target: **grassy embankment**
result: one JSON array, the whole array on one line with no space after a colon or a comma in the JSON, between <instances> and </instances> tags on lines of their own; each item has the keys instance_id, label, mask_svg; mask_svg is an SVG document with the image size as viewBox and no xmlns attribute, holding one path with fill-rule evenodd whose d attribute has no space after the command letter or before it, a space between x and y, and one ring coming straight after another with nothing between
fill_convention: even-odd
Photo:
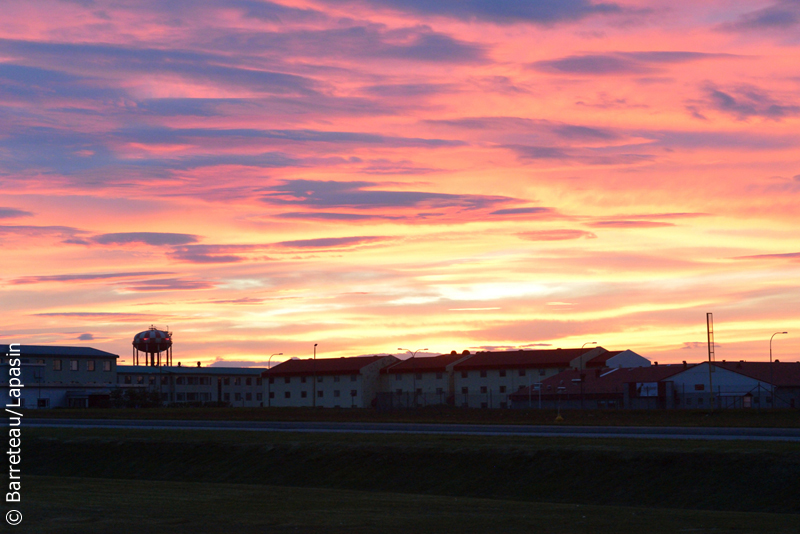
<instances>
[{"instance_id":1,"label":"grassy embankment","mask_svg":"<svg viewBox=\"0 0 800 534\"><path fill-rule=\"evenodd\" d=\"M24 437L26 489L23 514L32 520L37 532L127 532L131 525L150 525L148 532L260 532L298 529L304 532L555 532L796 532L800 523L800 456L797 444L780 442L575 439L550 438L185 431L46 429L26 429Z\"/></svg>"},{"instance_id":2,"label":"grassy embankment","mask_svg":"<svg viewBox=\"0 0 800 534\"><path fill-rule=\"evenodd\" d=\"M24 416L32 418L163 419L249 421L300 421L453 423L498 424L553 424L556 417L556 410L491 410L444 408L428 408L415 410L377 411L373 409L327 409L287 408L153 408L149 409L78 409L26 410ZM565 420L562 424L569 425L650 426L725 427L800 427L800 410L725 410L713 412L701 410L569 410L562 413Z\"/></svg>"}]
</instances>

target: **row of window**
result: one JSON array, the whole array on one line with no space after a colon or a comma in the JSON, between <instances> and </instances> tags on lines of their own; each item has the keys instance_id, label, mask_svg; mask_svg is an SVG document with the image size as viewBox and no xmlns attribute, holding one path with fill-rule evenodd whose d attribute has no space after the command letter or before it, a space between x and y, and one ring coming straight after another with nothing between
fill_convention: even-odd
<instances>
[{"instance_id":1,"label":"row of window","mask_svg":"<svg viewBox=\"0 0 800 534\"><path fill-rule=\"evenodd\" d=\"M208 386L212 384L212 377L190 377L178 376L175 381L176 385L204 385ZM125 374L123 380L124 385L133 383L132 375ZM141 385L145 383L145 377L142 375L136 375L136 384ZM170 377L161 375L160 382L161 385L168 385ZM157 382L155 375L149 375L147 383L152 385ZM242 377L236 377L233 382L234 386L242 386ZM253 386L253 380L250 376L244 379L245 386ZM231 385L231 378L223 378L223 385ZM262 386L263 382L261 378L256 378L255 381L256 386Z\"/></svg>"},{"instance_id":2,"label":"row of window","mask_svg":"<svg viewBox=\"0 0 800 534\"><path fill-rule=\"evenodd\" d=\"M212 399L211 393L197 392L190 392L186 393L175 393L176 402L210 402ZM243 400L249 401L253 401L253 393L247 393L243 394L238 392L234 394L234 401L239 402ZM225 402L231 402L231 393L224 393L223 398ZM255 396L257 401L263 401L263 393L258 392Z\"/></svg>"},{"instance_id":3,"label":"row of window","mask_svg":"<svg viewBox=\"0 0 800 534\"><path fill-rule=\"evenodd\" d=\"M333 390L333 398L341 398L341 390ZM300 398L308 398L308 392L306 391L300 391ZM317 398L324 398L324 391L318 389L317 394ZM354 397L358 396L358 391L354 389L355 390L350 390L350 396ZM287 390L284 394L284 398L289 399L291 398L291 392ZM270 400L275 398L275 392L270 392L269 396Z\"/></svg>"},{"instance_id":4,"label":"row of window","mask_svg":"<svg viewBox=\"0 0 800 534\"><path fill-rule=\"evenodd\" d=\"M526 369L518 369L518 376L522 377L526 376ZM395 381L401 381L404 375L398 372L395 376ZM487 378L487 370L480 370L480 378ZM499 370L499 377L507 377L507 370ZM436 372L436 379L440 381L444 377L442 372ZM461 371L461 378L468 378L469 371ZM539 376L546 376L546 369L539 369ZM415 379L420 380L422 379L422 373L415 373ZM559 369L558 372L564 371L566 369Z\"/></svg>"},{"instance_id":5,"label":"row of window","mask_svg":"<svg viewBox=\"0 0 800 534\"><path fill-rule=\"evenodd\" d=\"M526 376L526 369L518 369L518 376L522 377ZM502 369L498 371L499 373L499 377L507 377L507 371ZM487 370L480 370L480 378L487 378ZM539 376L546 376L546 369L539 369ZM468 378L468 371L461 371L461 378ZM559 374L566 369L558 369Z\"/></svg>"},{"instance_id":6,"label":"row of window","mask_svg":"<svg viewBox=\"0 0 800 534\"><path fill-rule=\"evenodd\" d=\"M69 360L70 371L80 371L80 360ZM60 359L53 359L53 371L62 371L63 367L63 361ZM95 371L97 368L95 360L86 360L86 371ZM102 363L102 370L105 372L110 372L112 367L111 361L105 360ZM37 363L45 364L45 360L37 360Z\"/></svg>"},{"instance_id":7,"label":"row of window","mask_svg":"<svg viewBox=\"0 0 800 534\"><path fill-rule=\"evenodd\" d=\"M284 384L290 384L293 378L287 375L284 379ZM333 382L341 382L341 375L333 375ZM350 376L350 382L356 382L358 378L358 375L354 374ZM307 376L300 376L300 383L307 383ZM317 382L322 384L324 376L317 376ZM269 377L269 384L275 384L275 377Z\"/></svg>"}]
</instances>

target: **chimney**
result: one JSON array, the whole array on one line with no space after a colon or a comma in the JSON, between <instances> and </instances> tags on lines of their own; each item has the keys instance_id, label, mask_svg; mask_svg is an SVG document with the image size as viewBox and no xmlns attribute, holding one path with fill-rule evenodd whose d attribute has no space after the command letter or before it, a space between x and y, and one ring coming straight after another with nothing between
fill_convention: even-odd
<instances>
[{"instance_id":1,"label":"chimney","mask_svg":"<svg viewBox=\"0 0 800 534\"><path fill-rule=\"evenodd\" d=\"M688 368L687 361L683 361L682 364L684 369L687 369Z\"/></svg>"},{"instance_id":2,"label":"chimney","mask_svg":"<svg viewBox=\"0 0 800 534\"><path fill-rule=\"evenodd\" d=\"M657 362L653 362L654 367L655 366L658 366L658 362L656 361Z\"/></svg>"},{"instance_id":3,"label":"chimney","mask_svg":"<svg viewBox=\"0 0 800 534\"><path fill-rule=\"evenodd\" d=\"M200 363L198 360L197 365L198 368L201 367L201 361Z\"/></svg>"},{"instance_id":4,"label":"chimney","mask_svg":"<svg viewBox=\"0 0 800 534\"><path fill-rule=\"evenodd\" d=\"M181 367L181 362L178 362L178 367Z\"/></svg>"}]
</instances>

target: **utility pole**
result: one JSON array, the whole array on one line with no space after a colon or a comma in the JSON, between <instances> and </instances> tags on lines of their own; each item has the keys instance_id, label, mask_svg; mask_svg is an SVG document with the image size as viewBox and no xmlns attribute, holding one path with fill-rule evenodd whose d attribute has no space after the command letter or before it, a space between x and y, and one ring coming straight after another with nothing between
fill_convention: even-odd
<instances>
[{"instance_id":1,"label":"utility pole","mask_svg":"<svg viewBox=\"0 0 800 534\"><path fill-rule=\"evenodd\" d=\"M714 344L713 317L713 313L707 313L707 326L708 348L709 383L709 397L710 407L713 411L714 407L713 380L712 377L715 371L715 367L714 363L715 359Z\"/></svg>"}]
</instances>

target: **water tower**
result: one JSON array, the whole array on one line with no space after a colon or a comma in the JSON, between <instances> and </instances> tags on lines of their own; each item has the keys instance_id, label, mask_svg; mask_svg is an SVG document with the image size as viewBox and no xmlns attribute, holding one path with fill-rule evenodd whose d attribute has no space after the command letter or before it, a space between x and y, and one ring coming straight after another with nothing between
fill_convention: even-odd
<instances>
[{"instance_id":1,"label":"water tower","mask_svg":"<svg viewBox=\"0 0 800 534\"><path fill-rule=\"evenodd\" d=\"M133 353L134 365L139 365L139 358L140 352L143 353L145 366L162 366L162 358L161 353L165 351L165 356L163 361L163 365L172 366L172 333L166 330L160 330L151 325L150 329L136 334L132 343L133 347Z\"/></svg>"}]
</instances>

